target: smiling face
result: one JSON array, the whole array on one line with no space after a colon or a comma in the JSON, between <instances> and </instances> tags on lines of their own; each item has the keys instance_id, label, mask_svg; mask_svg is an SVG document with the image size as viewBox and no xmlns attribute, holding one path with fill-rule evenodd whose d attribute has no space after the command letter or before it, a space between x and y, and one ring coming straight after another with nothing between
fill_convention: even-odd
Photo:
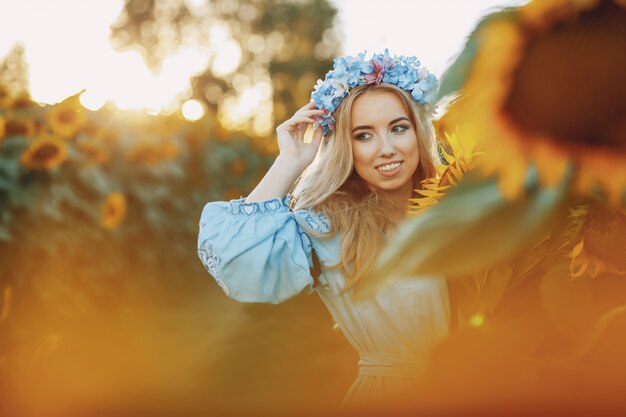
<instances>
[{"instance_id":1,"label":"smiling face","mask_svg":"<svg viewBox=\"0 0 626 417\"><path fill-rule=\"evenodd\" d=\"M358 96L353 103L350 118L354 167L357 173L368 185L371 190L383 190L394 194L410 196L414 187L412 178L419 164L418 141L416 131L410 120L409 115L402 102L394 92L384 91L368 91Z\"/></svg>"}]
</instances>

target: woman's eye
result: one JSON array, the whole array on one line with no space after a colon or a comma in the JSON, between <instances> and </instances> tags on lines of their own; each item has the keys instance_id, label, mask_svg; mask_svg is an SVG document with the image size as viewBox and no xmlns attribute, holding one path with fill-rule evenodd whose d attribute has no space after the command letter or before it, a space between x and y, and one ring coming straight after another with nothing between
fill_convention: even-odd
<instances>
[{"instance_id":1,"label":"woman's eye","mask_svg":"<svg viewBox=\"0 0 626 417\"><path fill-rule=\"evenodd\" d=\"M392 128L392 132L396 133L400 133L405 131L405 130L409 129L409 127L405 125L397 125Z\"/></svg>"},{"instance_id":2,"label":"woman's eye","mask_svg":"<svg viewBox=\"0 0 626 417\"><path fill-rule=\"evenodd\" d=\"M368 133L362 132L364 133L360 133L355 136L355 139L360 140L366 140L370 138L372 136Z\"/></svg>"}]
</instances>

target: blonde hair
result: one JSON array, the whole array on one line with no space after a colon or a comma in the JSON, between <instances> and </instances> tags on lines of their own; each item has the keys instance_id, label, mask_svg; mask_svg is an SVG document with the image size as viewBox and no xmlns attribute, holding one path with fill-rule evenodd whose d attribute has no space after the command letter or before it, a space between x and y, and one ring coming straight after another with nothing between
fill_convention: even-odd
<instances>
[{"instance_id":1,"label":"blonde hair","mask_svg":"<svg viewBox=\"0 0 626 417\"><path fill-rule=\"evenodd\" d=\"M323 139L315 159L304 171L293 188L291 194L295 200L293 211L307 208L323 212L329 219L331 226L331 233L323 234L307 229L311 234L321 239L331 239L337 232L341 232L340 255L340 262L335 265L324 265L328 269L340 269L348 284L346 289L361 281L369 272L377 255L383 247L388 236L392 234L402 217L390 217L391 213L398 213L398 204L383 192L371 191L365 181L358 176L353 167L353 159L351 127L351 111L354 101L361 95L367 92L384 91L394 93L401 101L407 113L418 138L419 162L413 178L414 189L421 188L421 181L436 176L435 165L438 161L435 134L430 117L407 93L395 86L382 83L378 85L363 85L355 87L343 100L333 115L336 120L334 132Z\"/></svg>"}]
</instances>

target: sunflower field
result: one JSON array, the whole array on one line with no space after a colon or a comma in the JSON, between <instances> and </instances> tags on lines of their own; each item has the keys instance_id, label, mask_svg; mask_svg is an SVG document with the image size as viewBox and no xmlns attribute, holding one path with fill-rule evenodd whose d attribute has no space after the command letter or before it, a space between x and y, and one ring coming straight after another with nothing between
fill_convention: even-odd
<instances>
[{"instance_id":1,"label":"sunflower field","mask_svg":"<svg viewBox=\"0 0 626 417\"><path fill-rule=\"evenodd\" d=\"M292 356L296 349L317 349L322 342L299 326L323 308L315 299L270 310L265 306L239 305L227 299L207 278L195 252L199 214L207 201L237 198L247 194L260 180L276 156L275 139L228 131L208 116L196 122L185 121L180 115L157 116L121 111L109 105L95 112L83 108L75 95L58 104L42 106L25 97L12 97L4 92L0 109L0 386L3 399L0 409L2 415L53 413L82 415L89 410L172 409L180 410L221 409L240 397L241 377L248 372L263 372L263 368L245 365L246 350L256 346L260 351L251 358L273 357L278 352ZM264 334L280 327L277 337L301 338L300 344L263 350ZM327 348L347 355L338 334L323 320L311 325L326 334ZM237 407L269 407L267 392L250 392L248 400ZM265 388L284 391L291 378L301 380L285 368L286 380ZM175 397L169 401L155 401L151 398L165 389ZM209 396L198 388L220 383ZM241 338L252 339L248 346L238 345ZM291 390L304 393L306 389L292 384ZM286 318L301 317L289 326ZM255 315L254 325L244 317ZM276 363L265 372L277 372Z\"/></svg>"}]
</instances>

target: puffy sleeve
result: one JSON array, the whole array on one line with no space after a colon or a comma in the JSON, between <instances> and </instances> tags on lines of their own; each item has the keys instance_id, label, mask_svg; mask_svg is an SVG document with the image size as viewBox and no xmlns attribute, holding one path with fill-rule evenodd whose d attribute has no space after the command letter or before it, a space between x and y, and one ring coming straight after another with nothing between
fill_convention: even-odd
<instances>
[{"instance_id":1,"label":"puffy sleeve","mask_svg":"<svg viewBox=\"0 0 626 417\"><path fill-rule=\"evenodd\" d=\"M229 297L242 302L264 302L277 304L297 294L306 288L312 290L313 280L310 270L313 264L311 252L311 241L299 226L294 213L288 208L288 195L283 198L274 198L259 202L245 203L243 198L228 201L210 202L204 206L200 219L198 239L198 254L201 262Z\"/></svg>"}]
</instances>

